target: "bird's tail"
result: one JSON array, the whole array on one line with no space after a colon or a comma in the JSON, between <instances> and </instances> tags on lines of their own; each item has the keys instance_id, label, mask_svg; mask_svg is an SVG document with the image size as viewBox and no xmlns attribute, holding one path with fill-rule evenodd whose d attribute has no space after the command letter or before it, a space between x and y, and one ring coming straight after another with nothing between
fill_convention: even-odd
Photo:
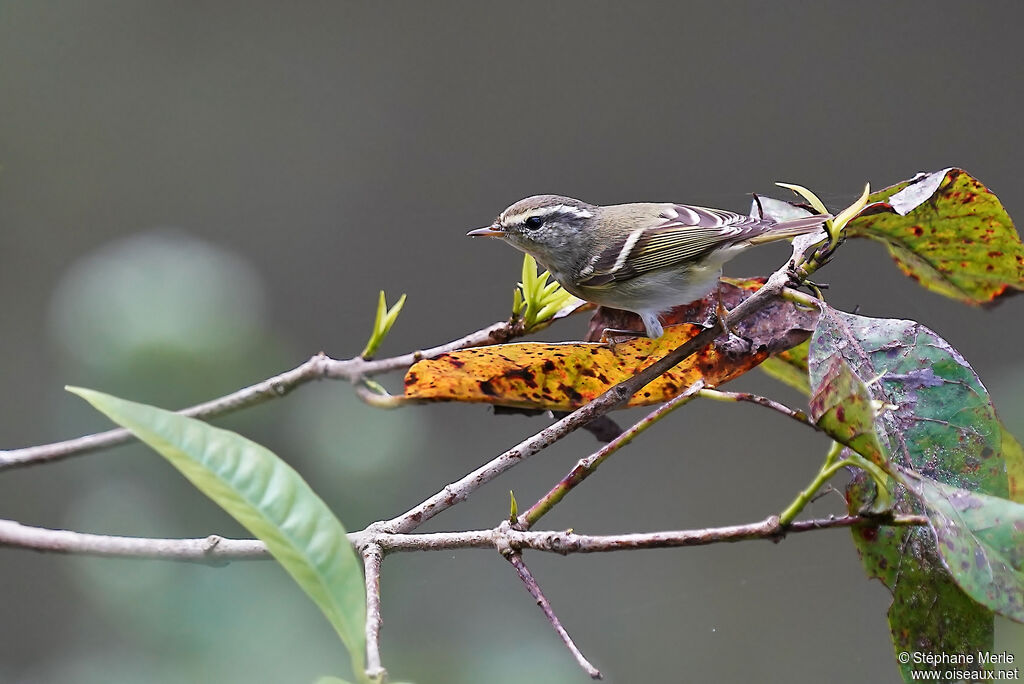
<instances>
[{"instance_id":1,"label":"bird's tail","mask_svg":"<svg viewBox=\"0 0 1024 684\"><path fill-rule=\"evenodd\" d=\"M829 214L819 214L781 221L773 225L767 230L759 235L749 238L748 241L753 244L758 244L787 239L801 235L815 232L820 229L825 221L833 217Z\"/></svg>"}]
</instances>

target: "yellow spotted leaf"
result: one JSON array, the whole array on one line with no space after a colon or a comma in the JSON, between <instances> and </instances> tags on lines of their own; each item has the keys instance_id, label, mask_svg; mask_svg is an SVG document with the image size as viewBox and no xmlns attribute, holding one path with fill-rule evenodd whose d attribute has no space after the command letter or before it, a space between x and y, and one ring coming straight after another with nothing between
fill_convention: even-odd
<instances>
[{"instance_id":1,"label":"yellow spotted leaf","mask_svg":"<svg viewBox=\"0 0 1024 684\"><path fill-rule=\"evenodd\" d=\"M610 345L598 342L536 343L508 344L462 350L419 362L410 368L405 378L406 400L474 402L529 409L574 410L652 364L703 330L697 323L674 323L681 317L684 306L665 318L666 334L655 340L640 338ZM634 407L668 401L700 379L711 388L731 380L759 364L771 354L804 342L814 325L817 313L804 311L788 302L775 301L738 325L736 332L747 342L725 336L684 361L637 392L628 403ZM743 288L723 283L723 298L730 308L757 289L760 283L744 283ZM624 326L606 325L620 320L622 312L600 308L595 316L602 328ZM702 308L699 304L692 307L696 312Z\"/></svg>"},{"instance_id":2,"label":"yellow spotted leaf","mask_svg":"<svg viewBox=\"0 0 1024 684\"><path fill-rule=\"evenodd\" d=\"M1005 296L1024 289L1024 247L1011 219L996 196L979 181L961 169L952 168L928 174L923 174L871 195L871 204L846 227L850 237L865 237L884 243L898 267L907 275L928 289L964 302L977 305L993 305Z\"/></svg>"},{"instance_id":3,"label":"yellow spotted leaf","mask_svg":"<svg viewBox=\"0 0 1024 684\"><path fill-rule=\"evenodd\" d=\"M405 396L409 399L490 403L506 406L555 410L574 410L650 365L703 329L697 324L671 326L658 340L642 338L616 344L612 347L599 343L524 343L500 345L458 351L414 364L405 377ZM767 352L744 354L732 359L711 345L686 360L639 391L628 403L633 406L660 403L672 398L702 377L707 385L716 386L745 372L767 357Z\"/></svg>"}]
</instances>

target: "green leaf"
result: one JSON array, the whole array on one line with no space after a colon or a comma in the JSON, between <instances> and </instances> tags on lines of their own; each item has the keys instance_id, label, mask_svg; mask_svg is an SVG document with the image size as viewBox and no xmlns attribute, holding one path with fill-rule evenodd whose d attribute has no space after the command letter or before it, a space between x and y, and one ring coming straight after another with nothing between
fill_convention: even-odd
<instances>
[{"instance_id":1,"label":"green leaf","mask_svg":"<svg viewBox=\"0 0 1024 684\"><path fill-rule=\"evenodd\" d=\"M819 387L834 358L841 357L868 388L872 399L880 403L876 425L882 447L896 463L943 483L1005 497L1008 492L1005 464L1001 456L1002 430L987 391L966 360L944 340L927 328L909 320L875 319L843 313L825 308L810 342L809 367L812 387Z\"/></svg>"},{"instance_id":2,"label":"green leaf","mask_svg":"<svg viewBox=\"0 0 1024 684\"><path fill-rule=\"evenodd\" d=\"M870 195L871 204L846 226L848 236L869 238L884 243L901 270L928 289L964 302L977 305L991 305L1008 295L1024 289L1024 247L1011 219L996 196L977 180L961 169L951 168L921 175Z\"/></svg>"},{"instance_id":3,"label":"green leaf","mask_svg":"<svg viewBox=\"0 0 1024 684\"><path fill-rule=\"evenodd\" d=\"M828 214L830 213L821 200L811 191L805 187L800 185L780 182L776 182L777 186L790 190L804 198L818 214Z\"/></svg>"},{"instance_id":4,"label":"green leaf","mask_svg":"<svg viewBox=\"0 0 1024 684\"><path fill-rule=\"evenodd\" d=\"M1006 463L1008 483L1008 498L1013 501L1024 504L1024 449L1020 442L1002 425L1002 443L1001 448L1002 456Z\"/></svg>"},{"instance_id":5,"label":"green leaf","mask_svg":"<svg viewBox=\"0 0 1024 684\"><path fill-rule=\"evenodd\" d=\"M908 471L905 482L924 503L938 542L938 548L944 562L962 589L977 602L1000 614L1020 622L1024 622L1024 543L1024 505L1007 500L942 484Z\"/></svg>"},{"instance_id":6,"label":"green leaf","mask_svg":"<svg viewBox=\"0 0 1024 684\"><path fill-rule=\"evenodd\" d=\"M402 309L408 296L404 293L399 299L387 312L384 318L383 326L381 326L382 334L386 336L390 331Z\"/></svg>"},{"instance_id":7,"label":"green leaf","mask_svg":"<svg viewBox=\"0 0 1024 684\"><path fill-rule=\"evenodd\" d=\"M512 314L514 318L519 317L523 310L523 301L521 289L518 286L514 288Z\"/></svg>"},{"instance_id":8,"label":"green leaf","mask_svg":"<svg viewBox=\"0 0 1024 684\"><path fill-rule=\"evenodd\" d=\"M825 221L826 230L829 236L829 247L833 248L840 242L844 228L853 217L859 214L866 204L870 191L870 186L865 184L865 189L857 200L836 216ZM817 213L824 214L830 213L821 200L810 190L800 185L785 183L775 183L780 187L788 189L803 197Z\"/></svg>"},{"instance_id":9,"label":"green leaf","mask_svg":"<svg viewBox=\"0 0 1024 684\"><path fill-rule=\"evenodd\" d=\"M808 375L807 355L809 342L805 342L797 346L774 355L763 361L759 368L768 375L805 394L810 394L810 387Z\"/></svg>"},{"instance_id":10,"label":"green leaf","mask_svg":"<svg viewBox=\"0 0 1024 684\"><path fill-rule=\"evenodd\" d=\"M386 303L385 293L382 289L379 293L379 299L372 331L369 340L360 355L366 359L371 358L376 352L381 344L392 328L406 301L407 295L403 294L395 304L389 309Z\"/></svg>"},{"instance_id":11,"label":"green leaf","mask_svg":"<svg viewBox=\"0 0 1024 684\"><path fill-rule=\"evenodd\" d=\"M535 260L530 254L524 254L521 274L522 280L521 284L525 294L528 298L535 295L537 283L537 265Z\"/></svg>"},{"instance_id":12,"label":"green leaf","mask_svg":"<svg viewBox=\"0 0 1024 684\"><path fill-rule=\"evenodd\" d=\"M903 484L895 488L895 513L928 513L934 524L938 504L923 506L915 477L995 496L1006 496L1008 488L1004 462L999 453L1004 437L987 392L964 358L931 330L910 321L867 318L824 309L811 340L808 359L812 390L821 411L828 410L839 423L856 424L847 441L873 442L864 421L868 399L873 410L873 433L878 447L891 461L885 469ZM993 636L993 611L972 601L956 570L944 563L931 528L855 527L853 537L869 577L878 577L894 594L888 617L895 650L965 653L991 649ZM856 512L874 499L874 482L858 474L846 490L850 512ZM839 367L853 371L858 382L840 378ZM823 401L828 386L838 388L830 402ZM839 395L844 392L855 400L845 405ZM901 665L905 679L909 680L909 668Z\"/></svg>"},{"instance_id":13,"label":"green leaf","mask_svg":"<svg viewBox=\"0 0 1024 684\"><path fill-rule=\"evenodd\" d=\"M980 650L990 650L994 640L994 622L991 611L973 600L963 592L943 565L930 529L911 529L888 526L863 525L852 528L853 540L869 577L879 579L893 594L888 616L893 646L896 653L921 651L935 653L976 653ZM898 511L919 506L916 496L901 487L895 506ZM850 497L874 486L865 473L861 472L854 477L849 489ZM920 665L900 663L903 681L913 682L911 671L921 669ZM851 510L858 510L860 505L851 501Z\"/></svg>"},{"instance_id":14,"label":"green leaf","mask_svg":"<svg viewBox=\"0 0 1024 684\"><path fill-rule=\"evenodd\" d=\"M869 200L870 192L870 185L866 184L862 193L855 202L844 209L833 219L832 223L835 228L829 233L834 236L840 234L849 222L853 218L861 213Z\"/></svg>"},{"instance_id":15,"label":"green leaf","mask_svg":"<svg viewBox=\"0 0 1024 684\"><path fill-rule=\"evenodd\" d=\"M811 416L820 428L834 440L850 448L884 469L889 467L888 451L881 443L875 429L876 413L872 398L862 380L853 373L848 363L840 356L836 355L827 360L823 360L814 367L817 372L813 386L814 390L809 406Z\"/></svg>"},{"instance_id":16,"label":"green leaf","mask_svg":"<svg viewBox=\"0 0 1024 684\"><path fill-rule=\"evenodd\" d=\"M338 633L350 653L354 671L361 673L364 669L365 591L360 564L340 522L297 472L269 450L237 434L176 413L122 399L93 390L69 387L69 391L77 394L162 455L192 483L264 543L272 555L321 610Z\"/></svg>"},{"instance_id":17,"label":"green leaf","mask_svg":"<svg viewBox=\"0 0 1024 684\"><path fill-rule=\"evenodd\" d=\"M521 311L526 331L533 331L551 321L566 316L582 306L586 303L564 290L557 281L548 282L550 277L549 272L537 273L537 265L532 256L526 254L523 259L522 272L522 281L518 285L514 295L513 308L513 315L517 317Z\"/></svg>"}]
</instances>

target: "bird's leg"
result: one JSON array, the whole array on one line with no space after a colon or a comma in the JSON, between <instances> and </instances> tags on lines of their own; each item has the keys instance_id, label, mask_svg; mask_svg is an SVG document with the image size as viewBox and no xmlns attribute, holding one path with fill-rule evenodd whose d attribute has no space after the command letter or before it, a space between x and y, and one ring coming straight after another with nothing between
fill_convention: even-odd
<instances>
[{"instance_id":1,"label":"bird's leg","mask_svg":"<svg viewBox=\"0 0 1024 684\"><path fill-rule=\"evenodd\" d=\"M719 280L714 291L714 299L713 304L709 301L705 320L702 325L706 328L713 328L718 327L724 332L736 333L733 329L728 328L727 323L728 311L725 307L722 299L721 284Z\"/></svg>"},{"instance_id":2,"label":"bird's leg","mask_svg":"<svg viewBox=\"0 0 1024 684\"><path fill-rule=\"evenodd\" d=\"M601 342L613 350L615 345L628 339L633 339L647 337L646 332L641 331L622 329L606 328L602 331Z\"/></svg>"},{"instance_id":3,"label":"bird's leg","mask_svg":"<svg viewBox=\"0 0 1024 684\"><path fill-rule=\"evenodd\" d=\"M602 333L602 341L608 341L610 347L614 348L615 341L613 336L630 339L645 337L656 339L662 336L664 330L660 321L659 316L656 312L646 311L638 313L644 325L644 331L617 329L605 329Z\"/></svg>"},{"instance_id":4,"label":"bird's leg","mask_svg":"<svg viewBox=\"0 0 1024 684\"><path fill-rule=\"evenodd\" d=\"M723 330L732 334L736 334L735 330L729 328L727 320L728 316L728 312L722 300L721 281L719 280L716 285L715 294L716 304L715 315L717 319L717 322Z\"/></svg>"},{"instance_id":5,"label":"bird's leg","mask_svg":"<svg viewBox=\"0 0 1024 684\"><path fill-rule=\"evenodd\" d=\"M802 286L806 276L798 266L795 259L790 261L787 267L787 287L798 288Z\"/></svg>"},{"instance_id":6,"label":"bird's leg","mask_svg":"<svg viewBox=\"0 0 1024 684\"><path fill-rule=\"evenodd\" d=\"M709 312L710 314L704 327L717 327L727 334L727 342L728 346L733 347L737 344L744 348L749 348L750 344L738 331L735 327L730 326L728 322L728 317L729 313L724 304L722 297L721 282L719 281L715 289L715 293L714 310Z\"/></svg>"}]
</instances>

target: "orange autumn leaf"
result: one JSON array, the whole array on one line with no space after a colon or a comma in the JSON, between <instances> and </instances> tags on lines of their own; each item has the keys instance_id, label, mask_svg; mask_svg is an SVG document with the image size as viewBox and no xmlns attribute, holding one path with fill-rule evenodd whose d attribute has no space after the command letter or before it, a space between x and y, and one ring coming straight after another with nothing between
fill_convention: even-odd
<instances>
[{"instance_id":1,"label":"orange autumn leaf","mask_svg":"<svg viewBox=\"0 0 1024 684\"><path fill-rule=\"evenodd\" d=\"M702 326L691 322L668 326L664 335L656 340L640 338L611 345L594 342L504 344L457 351L414 364L405 377L405 399L414 400L475 402L530 409L572 410L583 405L652 364L703 330ZM709 387L717 386L753 368L771 354L804 341L813 327L815 315L786 302L775 302L740 324L738 331L748 342L723 336L641 389L628 401L631 407L666 402L701 378ZM744 283L745 287L723 285L723 299L732 307L760 284ZM597 320L619 320L621 312L597 311ZM675 321L678 311L666 317L667 324Z\"/></svg>"}]
</instances>

